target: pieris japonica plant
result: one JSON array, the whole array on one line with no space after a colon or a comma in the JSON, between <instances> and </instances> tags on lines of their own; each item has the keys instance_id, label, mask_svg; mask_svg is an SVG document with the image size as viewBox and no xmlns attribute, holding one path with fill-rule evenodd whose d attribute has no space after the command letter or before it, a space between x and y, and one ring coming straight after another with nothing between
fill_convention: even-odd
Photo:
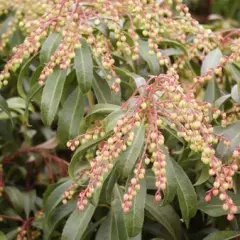
<instances>
[{"instance_id":1,"label":"pieris japonica plant","mask_svg":"<svg viewBox=\"0 0 240 240\"><path fill-rule=\"evenodd\" d=\"M0 178L0 228L3 238L20 240L47 239L77 240L84 239L117 239L121 240L140 239L194 239L198 233L199 239L231 239L240 235L238 224L240 208L239 178L240 158L240 29L217 29L215 25L206 27L193 18L189 9L181 0L101 0L91 1L71 0L11 1L1 0L0 7L2 26L0 40L0 52L3 57L0 78L1 95L0 100L1 139Z\"/></svg>"}]
</instances>

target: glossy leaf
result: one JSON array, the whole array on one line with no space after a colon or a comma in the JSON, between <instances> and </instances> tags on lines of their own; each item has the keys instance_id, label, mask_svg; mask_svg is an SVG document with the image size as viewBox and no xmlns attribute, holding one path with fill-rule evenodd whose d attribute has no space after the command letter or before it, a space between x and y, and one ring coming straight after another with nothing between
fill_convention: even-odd
<instances>
[{"instance_id":1,"label":"glossy leaf","mask_svg":"<svg viewBox=\"0 0 240 240\"><path fill-rule=\"evenodd\" d=\"M207 214L210 216L215 217L224 216L222 215L226 215L229 213L226 211L224 211L222 207L223 203L219 198L215 197L214 196L210 202L205 202L207 201L202 200L198 202L198 209ZM240 213L240 196L238 195L233 194L231 193L227 193L230 195L238 209L238 212L236 213Z\"/></svg>"},{"instance_id":2,"label":"glossy leaf","mask_svg":"<svg viewBox=\"0 0 240 240\"><path fill-rule=\"evenodd\" d=\"M62 35L60 33L54 32L52 32L44 42L40 52L40 62L42 63L46 63L50 60L50 56L54 53L60 43L62 39Z\"/></svg>"},{"instance_id":3,"label":"glossy leaf","mask_svg":"<svg viewBox=\"0 0 240 240\"><path fill-rule=\"evenodd\" d=\"M80 240L83 235L94 213L95 209L95 207L91 204L89 203L82 212L77 209L73 211L73 212L68 219L63 229L63 231L61 239L64 240Z\"/></svg>"},{"instance_id":4,"label":"glossy leaf","mask_svg":"<svg viewBox=\"0 0 240 240\"><path fill-rule=\"evenodd\" d=\"M156 55L150 55L149 52L150 50L148 42L146 41L139 40L139 49L141 57L146 61L152 74L154 74L156 75L160 73L160 67L159 62Z\"/></svg>"},{"instance_id":5,"label":"glossy leaf","mask_svg":"<svg viewBox=\"0 0 240 240\"><path fill-rule=\"evenodd\" d=\"M72 212L75 210L76 206L76 201L70 201L65 205L61 205L53 210L44 224L44 230L43 228L44 234L44 240L49 240L52 233L56 227L60 222L62 220Z\"/></svg>"},{"instance_id":6,"label":"glossy leaf","mask_svg":"<svg viewBox=\"0 0 240 240\"><path fill-rule=\"evenodd\" d=\"M173 239L177 240L181 239L182 232L181 227L180 220L178 216L174 210L170 205L160 206L158 204L154 203L154 197L150 195L147 195L146 199L146 203L145 207L148 212L171 234L172 238Z\"/></svg>"},{"instance_id":7,"label":"glossy leaf","mask_svg":"<svg viewBox=\"0 0 240 240\"><path fill-rule=\"evenodd\" d=\"M85 93L89 91L91 89L93 77L93 66L92 55L89 47L85 39L81 39L81 45L82 45L80 49L75 50L75 54L76 54L74 61L74 67L76 71L77 79L82 92Z\"/></svg>"},{"instance_id":8,"label":"glossy leaf","mask_svg":"<svg viewBox=\"0 0 240 240\"><path fill-rule=\"evenodd\" d=\"M132 170L142 150L142 147L144 143L145 132L145 128L143 122L140 127L134 129L134 138L132 143L130 147L122 154L121 155L121 160L119 164L119 168L121 172L122 177L124 178L128 177Z\"/></svg>"},{"instance_id":9,"label":"glossy leaf","mask_svg":"<svg viewBox=\"0 0 240 240\"><path fill-rule=\"evenodd\" d=\"M83 95L80 90L79 88L76 88L69 96L65 102L61 111L59 115L58 128L58 139L59 139L61 143L65 144L69 139L73 139L75 137L79 134L79 128L80 122L84 114L84 100Z\"/></svg>"},{"instance_id":10,"label":"glossy leaf","mask_svg":"<svg viewBox=\"0 0 240 240\"><path fill-rule=\"evenodd\" d=\"M183 219L188 227L189 221L190 219L195 216L197 209L197 198L196 193L190 180L184 171L181 167L177 162L173 160L173 164L175 171L175 176L178 187L177 190L177 194L181 211Z\"/></svg>"},{"instance_id":11,"label":"glossy leaf","mask_svg":"<svg viewBox=\"0 0 240 240\"><path fill-rule=\"evenodd\" d=\"M238 85L236 85L232 88L231 95L232 99L237 103L240 103L240 95L238 89Z\"/></svg>"},{"instance_id":12,"label":"glossy leaf","mask_svg":"<svg viewBox=\"0 0 240 240\"><path fill-rule=\"evenodd\" d=\"M55 69L53 73L47 78L46 83L43 90L41 105L41 111L42 119L45 125L50 126L54 120L55 117L57 113L61 98L65 81L66 79L66 71L67 70L63 71L59 69Z\"/></svg>"},{"instance_id":13,"label":"glossy leaf","mask_svg":"<svg viewBox=\"0 0 240 240\"><path fill-rule=\"evenodd\" d=\"M130 237L134 237L138 235L142 230L144 219L144 213L146 194L146 183L145 179L144 179L140 181L140 186L141 186L140 190L134 198L132 203L132 207L131 207L129 212L124 215L125 219L126 226L129 238ZM128 178L130 179L126 182L130 182L131 178ZM127 186L125 187L128 187L128 183Z\"/></svg>"},{"instance_id":14,"label":"glossy leaf","mask_svg":"<svg viewBox=\"0 0 240 240\"><path fill-rule=\"evenodd\" d=\"M125 239L128 240L128 236L126 227L126 223L124 217L124 213L122 209L122 200L123 194L119 186L116 184L113 191L113 200L111 204L111 207L113 214L114 221L116 225L116 229L119 240L121 239Z\"/></svg>"}]
</instances>

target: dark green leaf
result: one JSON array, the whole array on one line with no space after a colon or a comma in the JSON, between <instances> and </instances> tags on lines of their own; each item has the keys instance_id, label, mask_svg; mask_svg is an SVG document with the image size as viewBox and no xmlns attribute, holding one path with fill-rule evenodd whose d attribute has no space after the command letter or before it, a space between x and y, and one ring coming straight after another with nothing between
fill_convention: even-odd
<instances>
[{"instance_id":1,"label":"dark green leaf","mask_svg":"<svg viewBox=\"0 0 240 240\"><path fill-rule=\"evenodd\" d=\"M132 207L131 207L129 212L124 215L126 226L129 238L130 237L134 237L138 235L141 232L144 220L144 213L146 194L146 184L145 179L144 179L140 181L140 186L141 186L140 190L134 198L132 203ZM130 182L131 178L129 178L128 182ZM128 183L127 186L128 188Z\"/></svg>"},{"instance_id":2,"label":"dark green leaf","mask_svg":"<svg viewBox=\"0 0 240 240\"><path fill-rule=\"evenodd\" d=\"M95 207L91 204L89 203L82 212L77 209L71 214L66 223L64 227L61 239L64 240L80 240L88 226L89 223L94 213L95 209Z\"/></svg>"},{"instance_id":3,"label":"dark green leaf","mask_svg":"<svg viewBox=\"0 0 240 240\"><path fill-rule=\"evenodd\" d=\"M197 181L194 185L194 186L198 186L204 183L210 178L209 171L209 167L208 165L204 165L201 171L201 173Z\"/></svg>"},{"instance_id":4,"label":"dark green leaf","mask_svg":"<svg viewBox=\"0 0 240 240\"><path fill-rule=\"evenodd\" d=\"M5 112L10 119L11 119L12 124L13 126L13 122L11 114L8 108L8 104L4 98L0 95L0 110Z\"/></svg>"},{"instance_id":5,"label":"dark green leaf","mask_svg":"<svg viewBox=\"0 0 240 240\"><path fill-rule=\"evenodd\" d=\"M128 240L128 236L127 232L126 225L124 217L124 213L122 209L122 193L120 188L116 183L113 193L114 197L111 206L112 206L111 210L112 209L114 221L116 225L115 227L116 229L119 240L124 239Z\"/></svg>"},{"instance_id":6,"label":"dark green leaf","mask_svg":"<svg viewBox=\"0 0 240 240\"><path fill-rule=\"evenodd\" d=\"M159 205L154 203L154 197L150 195L147 195L145 208L164 228L171 234L172 238L173 239L177 240L181 239L182 233L180 221L179 217L174 210L170 205L160 206Z\"/></svg>"},{"instance_id":7,"label":"dark green leaf","mask_svg":"<svg viewBox=\"0 0 240 240\"><path fill-rule=\"evenodd\" d=\"M44 211L46 215L46 220L48 220L48 218L53 210L55 209L58 204L62 201L64 192L66 191L68 187L73 183L71 182L73 181L70 180L66 181L57 186L50 194L47 198L45 202L44 209Z\"/></svg>"},{"instance_id":8,"label":"dark green leaf","mask_svg":"<svg viewBox=\"0 0 240 240\"><path fill-rule=\"evenodd\" d=\"M228 214L228 212L224 210L223 209L222 207L223 203L219 198L215 197L214 196L210 202L207 202L203 200L199 201L198 205L198 209L202 211L210 216L215 217L223 216ZM238 208L238 213L240 213L240 196L229 192L228 194L230 195L234 202L234 203Z\"/></svg>"},{"instance_id":9,"label":"dark green leaf","mask_svg":"<svg viewBox=\"0 0 240 240\"><path fill-rule=\"evenodd\" d=\"M93 66L92 55L89 47L85 39L81 39L81 48L76 50L75 52L76 54L74 62L74 67L76 71L77 79L82 92L85 93L89 91L91 89L93 77Z\"/></svg>"},{"instance_id":10,"label":"dark green leaf","mask_svg":"<svg viewBox=\"0 0 240 240\"><path fill-rule=\"evenodd\" d=\"M24 88L24 81L26 78L29 72L29 67L32 63L34 59L38 56L38 55L39 54L35 55L28 60L21 69L21 70L18 77L17 86L18 93L21 97L25 99L26 98L26 94Z\"/></svg>"},{"instance_id":11,"label":"dark green leaf","mask_svg":"<svg viewBox=\"0 0 240 240\"><path fill-rule=\"evenodd\" d=\"M209 235L202 240L227 240L234 239L239 236L240 236L240 231L216 231L218 232L214 232Z\"/></svg>"},{"instance_id":12,"label":"dark green leaf","mask_svg":"<svg viewBox=\"0 0 240 240\"><path fill-rule=\"evenodd\" d=\"M50 126L54 120L55 117L58 109L62 94L64 85L66 79L66 75L67 71L65 70L63 71L59 69L55 69L53 73L47 78L46 83L43 90L41 105L41 111L42 119L45 125Z\"/></svg>"},{"instance_id":13,"label":"dark green leaf","mask_svg":"<svg viewBox=\"0 0 240 240\"><path fill-rule=\"evenodd\" d=\"M58 128L58 137L61 143L66 143L69 139L73 139L75 137L79 134L79 128L80 122L84 114L84 99L82 94L79 88L76 88L70 95L67 99L63 106L63 107L59 115Z\"/></svg>"},{"instance_id":14,"label":"dark green leaf","mask_svg":"<svg viewBox=\"0 0 240 240\"><path fill-rule=\"evenodd\" d=\"M187 226L188 226L189 222L190 219L195 216L197 209L197 198L196 193L190 180L184 171L181 167L176 161L172 160L173 165L175 170L175 178L178 186L177 193L182 216Z\"/></svg>"},{"instance_id":15,"label":"dark green leaf","mask_svg":"<svg viewBox=\"0 0 240 240\"><path fill-rule=\"evenodd\" d=\"M60 43L62 39L62 37L60 33L54 32L52 32L44 42L40 52L40 62L43 63L47 63L50 59L51 56L55 51Z\"/></svg>"},{"instance_id":16,"label":"dark green leaf","mask_svg":"<svg viewBox=\"0 0 240 240\"><path fill-rule=\"evenodd\" d=\"M105 79L104 79L98 75L99 74L94 73L93 84L93 90L96 96L98 103L112 103L112 93L110 88L108 84Z\"/></svg>"},{"instance_id":17,"label":"dark green leaf","mask_svg":"<svg viewBox=\"0 0 240 240\"><path fill-rule=\"evenodd\" d=\"M61 220L67 216L76 209L76 201L70 201L65 205L61 205L53 210L49 216L48 220L47 218L44 224L44 240L49 240L52 233Z\"/></svg>"},{"instance_id":18,"label":"dark green leaf","mask_svg":"<svg viewBox=\"0 0 240 240\"><path fill-rule=\"evenodd\" d=\"M121 174L123 178L124 178L128 177L132 170L142 150L142 147L144 143L145 132L145 128L143 122L140 127L134 129L134 139L131 146L122 154L121 155L121 160L119 164L119 169L121 170Z\"/></svg>"}]
</instances>

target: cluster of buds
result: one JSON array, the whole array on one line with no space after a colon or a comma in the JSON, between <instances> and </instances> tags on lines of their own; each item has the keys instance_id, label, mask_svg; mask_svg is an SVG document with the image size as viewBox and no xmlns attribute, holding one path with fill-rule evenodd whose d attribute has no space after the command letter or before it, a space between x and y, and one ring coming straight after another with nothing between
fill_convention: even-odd
<instances>
[{"instance_id":1,"label":"cluster of buds","mask_svg":"<svg viewBox=\"0 0 240 240\"><path fill-rule=\"evenodd\" d=\"M39 78L39 83L44 84L45 79L51 74L57 65L63 70L71 67L72 60L75 56L75 50L81 48L80 39L85 38L91 47L93 53L103 67L104 73L112 90L116 92L120 90L120 84L121 80L117 75L115 71L115 67L118 62L114 56L129 59L133 61L138 61L140 57L140 44L139 39L147 38L149 47L149 55L156 55L160 65L166 65L170 72L175 73L185 65L185 61L201 59L212 49L218 45L221 36L203 28L197 21L192 18L186 5L182 4L182 0L164 1L158 2L154 1L120 0L116 1L98 0L93 3L90 1L85 4L80 3L80 0L57 0L55 4L49 3L52 7L45 4L49 10L39 18L31 22L31 31L23 43L15 48L12 58L8 61L0 75L0 86L7 84L10 76L10 72L18 69L23 61L33 54L37 53L42 44L44 39L52 32L58 32L62 37L61 42L46 64ZM183 45L186 49L188 57L185 57L184 54L173 56L171 60L163 51L168 44L164 39L168 39L176 41ZM128 31L125 30L124 21L129 23ZM189 41L189 36L194 36L193 40ZM163 49L159 48L164 45ZM22 4L14 4L18 6Z\"/></svg>"},{"instance_id":2,"label":"cluster of buds","mask_svg":"<svg viewBox=\"0 0 240 240\"><path fill-rule=\"evenodd\" d=\"M136 166L134 170L134 176L130 181L130 183L127 189L127 192L124 194L123 199L122 206L123 210L125 213L129 212L130 209L132 205L132 201L133 199L137 194L141 187L140 182L140 180L144 178L145 173L145 169L143 164L141 160L140 162L136 164Z\"/></svg>"},{"instance_id":3,"label":"cluster of buds","mask_svg":"<svg viewBox=\"0 0 240 240\"><path fill-rule=\"evenodd\" d=\"M69 188L65 191L63 195L62 202L63 204L67 204L68 200L71 200L76 191L76 190L78 186L75 182L71 184Z\"/></svg>"},{"instance_id":4,"label":"cluster of buds","mask_svg":"<svg viewBox=\"0 0 240 240\"><path fill-rule=\"evenodd\" d=\"M72 140L69 140L66 145L70 150L74 151L78 146L86 143L91 140L96 140L105 136L105 132L103 128L104 127L98 126L91 129L90 129L84 134L78 136Z\"/></svg>"},{"instance_id":5,"label":"cluster of buds","mask_svg":"<svg viewBox=\"0 0 240 240\"><path fill-rule=\"evenodd\" d=\"M2 51L6 46L10 39L17 30L18 29L20 29L24 34L28 34L31 32L32 28L32 22L42 16L47 10L52 8L54 1L52 0L19 0L12 0L14 1L3 0L0 4L0 15L2 16L8 14L13 14L13 16L10 15L6 20L5 20L7 24L6 29L2 35L1 34L0 43L0 51Z\"/></svg>"},{"instance_id":6,"label":"cluster of buds","mask_svg":"<svg viewBox=\"0 0 240 240\"><path fill-rule=\"evenodd\" d=\"M224 141L228 146L230 141L221 136L214 134L212 125L209 123L214 119L220 118L222 114L218 109L212 108L210 104L196 99L191 91L185 93L178 81L178 75L166 75L162 74L157 77L151 77L145 86L142 86L140 95L134 95L126 102L122 105L122 109L126 111L119 120L114 128L114 133L100 144L96 152L96 156L90 161L89 182L86 189L79 193L78 209L83 210L94 193L96 188L101 187L106 175L117 161L121 161L121 153L131 146L134 139L134 129L144 125L145 130L144 145L136 165L133 170L134 176L130 181L123 199L123 208L124 212L128 212L132 204L133 199L140 187L140 180L144 178L145 168L151 167L155 175L157 190L155 196L155 202L159 201L162 197L162 193L167 188L166 167L166 156L164 152L164 138L162 132L164 127L168 125L182 138L187 142L192 150L202 154L201 160L204 164L208 164L210 168L209 174L215 178L213 189L208 192L206 200L209 200L211 194L216 195L220 194L220 199L224 200L224 209L229 209L228 219L231 220L236 212L236 207L226 191L232 189L232 177L238 169L237 161L240 155L240 150L235 150L231 159L230 163L224 164L221 160L216 157L213 146L220 141Z\"/></svg>"},{"instance_id":7,"label":"cluster of buds","mask_svg":"<svg viewBox=\"0 0 240 240\"><path fill-rule=\"evenodd\" d=\"M232 178L239 168L237 163L240 158L240 148L239 148L235 150L234 151L232 155L232 162L228 165L224 165L220 160L213 156L211 161L210 163L210 167L209 174L213 176L216 176L213 184L213 188L207 192L207 194L205 198L206 201L210 201L213 195L214 196L219 196L219 199L224 202L222 207L226 211L228 211L227 219L230 221L234 219L234 214L236 214L238 210L236 206L230 196L228 195L227 190L232 189L233 187L233 180Z\"/></svg>"}]
</instances>

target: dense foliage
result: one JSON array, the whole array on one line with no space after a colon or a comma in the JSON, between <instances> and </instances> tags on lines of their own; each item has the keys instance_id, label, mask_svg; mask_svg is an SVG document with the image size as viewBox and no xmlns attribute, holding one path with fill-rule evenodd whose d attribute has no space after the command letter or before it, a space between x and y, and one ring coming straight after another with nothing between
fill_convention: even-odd
<instances>
[{"instance_id":1,"label":"dense foliage","mask_svg":"<svg viewBox=\"0 0 240 240\"><path fill-rule=\"evenodd\" d=\"M67 240L94 239L98 240L185 239L234 239L240 236L240 178L239 173L240 153L240 56L239 1L213 1L211 7L203 1L186 1L187 6L180 0L99 0L95 1L63 0L14 1L0 0L0 53L1 57L0 92L0 150L0 239L60 239ZM203 26L198 21L209 24ZM226 11L227 3L230 10Z\"/></svg>"}]
</instances>

